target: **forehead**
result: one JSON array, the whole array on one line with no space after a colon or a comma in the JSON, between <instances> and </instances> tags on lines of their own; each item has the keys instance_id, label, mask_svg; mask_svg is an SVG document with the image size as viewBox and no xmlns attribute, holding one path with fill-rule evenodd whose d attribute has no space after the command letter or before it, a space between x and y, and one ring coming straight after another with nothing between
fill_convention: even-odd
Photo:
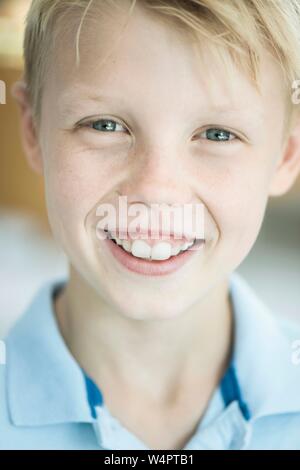
<instances>
[{"instance_id":1,"label":"forehead","mask_svg":"<svg viewBox=\"0 0 300 470\"><path fill-rule=\"evenodd\" d=\"M270 54L266 50L261 57L260 82L260 95L243 71L231 62L232 73L228 76L223 64L216 59L216 47L205 40L199 43L192 42L190 37L154 18L141 8L137 8L124 29L125 16L118 12L86 21L82 30L79 43L80 65L76 66L74 31L70 29L62 32L64 40L57 42L55 66L51 67L48 81L57 96L62 110L80 99L93 100L105 95L124 107L131 103L147 103L147 110L158 106L172 103L177 111L188 108L193 109L195 102L219 112L240 109L250 109L259 116L263 116L263 108L267 105L275 102L284 95L283 81L280 69Z\"/></svg>"}]
</instances>

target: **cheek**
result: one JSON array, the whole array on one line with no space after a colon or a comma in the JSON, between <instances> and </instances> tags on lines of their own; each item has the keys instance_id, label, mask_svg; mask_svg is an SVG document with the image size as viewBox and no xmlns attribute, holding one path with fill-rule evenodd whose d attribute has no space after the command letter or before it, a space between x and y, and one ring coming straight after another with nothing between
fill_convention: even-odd
<instances>
[{"instance_id":1,"label":"cheek","mask_svg":"<svg viewBox=\"0 0 300 470\"><path fill-rule=\"evenodd\" d=\"M226 221L227 233L238 246L242 249L250 250L258 235L263 219L267 201L267 193L262 180L259 185L256 179L254 186L249 180L244 181L244 185L240 186L238 191L234 191L231 195L231 203L228 203L226 209L227 219Z\"/></svg>"},{"instance_id":2,"label":"cheek","mask_svg":"<svg viewBox=\"0 0 300 470\"><path fill-rule=\"evenodd\" d=\"M244 259L254 244L259 232L263 219L268 198L268 187L270 176L270 168L269 161L263 153L257 153L254 155L249 155L246 160L242 155L243 163L238 159L232 159L230 166L224 167L219 175L218 182L218 186L214 186L214 191L210 193L208 200L212 201L211 210L217 226L219 234L219 241L220 251L223 250L221 256L236 266Z\"/></svg>"},{"instance_id":3,"label":"cheek","mask_svg":"<svg viewBox=\"0 0 300 470\"><path fill-rule=\"evenodd\" d=\"M77 245L80 237L85 237L85 222L88 215L94 211L107 189L107 172L90 164L86 164L81 155L64 151L57 151L47 157L48 164L45 171L45 187L46 199L49 221L55 238L66 247L66 245Z\"/></svg>"},{"instance_id":4,"label":"cheek","mask_svg":"<svg viewBox=\"0 0 300 470\"><path fill-rule=\"evenodd\" d=\"M70 146L58 146L47 158L48 164L46 168L46 196L50 207L61 217L75 222L83 223L86 216L97 204L108 190L108 186L111 180L107 175L112 175L112 170L109 161L105 162L99 156L87 151L79 151L74 149Z\"/></svg>"},{"instance_id":5,"label":"cheek","mask_svg":"<svg viewBox=\"0 0 300 470\"><path fill-rule=\"evenodd\" d=\"M87 181L83 177L79 177L74 171L75 170L67 167L58 169L54 168L50 169L46 177L46 191L47 207L51 214L49 215L60 219L63 224L70 224L74 225L78 221L83 220L92 203L94 197L90 190Z\"/></svg>"}]
</instances>

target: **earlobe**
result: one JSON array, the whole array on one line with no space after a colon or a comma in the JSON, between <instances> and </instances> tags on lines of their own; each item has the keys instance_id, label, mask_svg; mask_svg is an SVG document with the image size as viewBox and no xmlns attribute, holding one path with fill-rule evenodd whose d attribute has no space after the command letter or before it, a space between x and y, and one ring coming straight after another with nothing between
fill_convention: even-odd
<instances>
[{"instance_id":1,"label":"earlobe","mask_svg":"<svg viewBox=\"0 0 300 470\"><path fill-rule=\"evenodd\" d=\"M21 137L23 148L25 152L28 163L30 166L36 173L43 174L43 167L42 156L37 134L33 119L32 108L29 101L28 92L25 82L21 80L16 82L15 82L11 88L11 93L17 103L20 113Z\"/></svg>"},{"instance_id":2,"label":"earlobe","mask_svg":"<svg viewBox=\"0 0 300 470\"><path fill-rule=\"evenodd\" d=\"M300 173L300 121L290 135L287 141L282 158L280 160L274 172L269 192L269 196L280 196L284 194L289 191L295 181L297 177Z\"/></svg>"}]
</instances>

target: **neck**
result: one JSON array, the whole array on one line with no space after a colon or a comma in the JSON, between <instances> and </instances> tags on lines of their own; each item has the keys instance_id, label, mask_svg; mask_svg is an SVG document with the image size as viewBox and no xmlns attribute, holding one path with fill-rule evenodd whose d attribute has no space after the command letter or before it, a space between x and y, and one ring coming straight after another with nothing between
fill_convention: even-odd
<instances>
[{"instance_id":1,"label":"neck","mask_svg":"<svg viewBox=\"0 0 300 470\"><path fill-rule=\"evenodd\" d=\"M139 320L126 317L113 309L78 276L73 274L64 289L60 292L55 300L55 310L59 327L69 350L80 365L103 391L104 384L112 383L122 390L140 390L144 396L162 403L167 403L171 397L185 386L197 383L213 390L218 383L226 369L230 360L233 331L233 318L228 291L228 281L226 280L212 288L204 298L187 311L172 319Z\"/></svg>"}]
</instances>

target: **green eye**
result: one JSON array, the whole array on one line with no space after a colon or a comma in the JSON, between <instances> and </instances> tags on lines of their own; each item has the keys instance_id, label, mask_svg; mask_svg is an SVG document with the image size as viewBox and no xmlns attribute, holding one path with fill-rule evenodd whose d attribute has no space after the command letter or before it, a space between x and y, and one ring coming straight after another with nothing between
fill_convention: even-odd
<instances>
[{"instance_id":1,"label":"green eye","mask_svg":"<svg viewBox=\"0 0 300 470\"><path fill-rule=\"evenodd\" d=\"M127 130L125 127L114 120L110 119L104 119L106 118L103 119L91 120L83 123L79 123L78 127L85 128L89 128L94 130L99 131L102 133L116 133L116 131L123 132L127 132Z\"/></svg>"},{"instance_id":2,"label":"green eye","mask_svg":"<svg viewBox=\"0 0 300 470\"><path fill-rule=\"evenodd\" d=\"M234 140L236 139L236 136L232 133L231 132L224 129L218 128L208 128L200 135L209 140L211 140L216 142L220 142Z\"/></svg>"},{"instance_id":3,"label":"green eye","mask_svg":"<svg viewBox=\"0 0 300 470\"><path fill-rule=\"evenodd\" d=\"M108 119L99 119L101 120L97 120L90 123L90 127L91 127L96 130L101 131L107 132L112 132L117 130L118 126L121 127L121 131L123 127L123 126L116 122L116 121Z\"/></svg>"}]
</instances>

